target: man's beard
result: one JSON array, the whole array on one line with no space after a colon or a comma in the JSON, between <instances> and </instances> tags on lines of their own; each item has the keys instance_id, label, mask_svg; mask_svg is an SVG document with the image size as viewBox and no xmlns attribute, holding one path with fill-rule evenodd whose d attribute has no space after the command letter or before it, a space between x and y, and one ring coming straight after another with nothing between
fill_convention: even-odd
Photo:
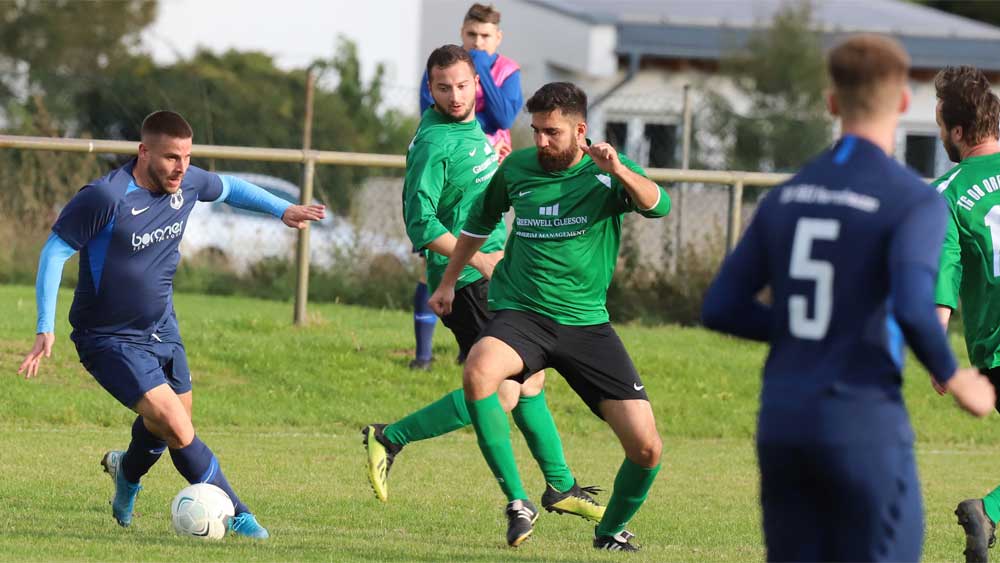
<instances>
[{"instance_id":1,"label":"man's beard","mask_svg":"<svg viewBox=\"0 0 1000 563\"><path fill-rule=\"evenodd\" d=\"M451 110L446 108L449 106L438 104L435 100L435 104L443 111L439 112L450 120L456 122L463 122L467 120L475 108L475 103L470 103L462 114L457 116L449 111Z\"/></svg>"},{"instance_id":2,"label":"man's beard","mask_svg":"<svg viewBox=\"0 0 1000 563\"><path fill-rule=\"evenodd\" d=\"M154 185L153 187L160 193L172 194L177 192L180 186L169 188L168 184L170 180L170 175L168 174L162 177L157 175L156 172L150 169L149 174L151 180Z\"/></svg>"},{"instance_id":3,"label":"man's beard","mask_svg":"<svg viewBox=\"0 0 1000 563\"><path fill-rule=\"evenodd\" d=\"M572 145L565 150L560 152L538 149L537 154L538 161L542 169L549 173L566 170L575 159L577 155L578 147Z\"/></svg>"},{"instance_id":4,"label":"man's beard","mask_svg":"<svg viewBox=\"0 0 1000 563\"><path fill-rule=\"evenodd\" d=\"M959 148L949 139L944 139L943 143L946 153L950 161L956 163L961 163L961 154Z\"/></svg>"}]
</instances>

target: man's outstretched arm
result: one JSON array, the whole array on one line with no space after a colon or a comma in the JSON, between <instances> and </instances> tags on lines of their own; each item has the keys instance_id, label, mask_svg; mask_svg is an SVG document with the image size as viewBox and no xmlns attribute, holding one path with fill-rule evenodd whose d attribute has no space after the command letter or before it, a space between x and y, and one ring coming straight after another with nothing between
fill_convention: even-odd
<instances>
[{"instance_id":1,"label":"man's outstretched arm","mask_svg":"<svg viewBox=\"0 0 1000 563\"><path fill-rule=\"evenodd\" d=\"M42 357L50 357L54 340L54 322L59 288L65 262L77 251L56 234L51 233L41 252L36 280L36 301L37 311L36 338L32 349L26 356L19 368L17 373L29 378L37 375Z\"/></svg>"},{"instance_id":2,"label":"man's outstretched arm","mask_svg":"<svg viewBox=\"0 0 1000 563\"><path fill-rule=\"evenodd\" d=\"M225 175L220 175L223 187L221 196L215 201L225 202L232 206L253 211L270 214L281 219L288 227L303 229L309 221L322 220L325 216L325 205L298 205L290 203L247 181L237 177Z\"/></svg>"}]
</instances>

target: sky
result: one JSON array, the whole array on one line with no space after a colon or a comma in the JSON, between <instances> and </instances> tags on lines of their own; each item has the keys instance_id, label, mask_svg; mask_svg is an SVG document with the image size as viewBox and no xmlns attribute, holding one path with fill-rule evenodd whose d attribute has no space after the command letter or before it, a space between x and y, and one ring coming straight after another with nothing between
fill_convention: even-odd
<instances>
[{"instance_id":1,"label":"sky","mask_svg":"<svg viewBox=\"0 0 1000 563\"><path fill-rule=\"evenodd\" d=\"M158 18L143 37L143 42L158 62L168 63L179 57L188 57L200 46L217 52L230 49L263 51L273 56L278 66L286 69L303 68L317 58L328 58L334 55L338 33L357 42L362 63L362 77L366 80L372 76L377 62L386 62L387 101L393 105L416 104L416 87L421 75L417 53L420 0L158 0Z\"/></svg>"}]
</instances>

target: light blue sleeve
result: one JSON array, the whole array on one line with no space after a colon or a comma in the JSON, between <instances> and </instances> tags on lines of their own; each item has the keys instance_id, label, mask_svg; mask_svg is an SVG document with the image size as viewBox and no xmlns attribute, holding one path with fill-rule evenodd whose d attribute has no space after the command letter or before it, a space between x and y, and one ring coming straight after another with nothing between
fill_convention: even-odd
<instances>
[{"instance_id":1,"label":"light blue sleeve","mask_svg":"<svg viewBox=\"0 0 1000 563\"><path fill-rule=\"evenodd\" d=\"M270 214L278 218L282 217L286 209L292 204L249 182L237 177L225 175L220 175L223 185L222 195L215 201L225 202L233 206L248 210Z\"/></svg>"},{"instance_id":2,"label":"light blue sleeve","mask_svg":"<svg viewBox=\"0 0 1000 563\"><path fill-rule=\"evenodd\" d=\"M35 333L47 333L54 332L54 322L56 310L58 291L65 262L77 252L70 245L53 232L47 240L41 252L36 282L37 328Z\"/></svg>"}]
</instances>

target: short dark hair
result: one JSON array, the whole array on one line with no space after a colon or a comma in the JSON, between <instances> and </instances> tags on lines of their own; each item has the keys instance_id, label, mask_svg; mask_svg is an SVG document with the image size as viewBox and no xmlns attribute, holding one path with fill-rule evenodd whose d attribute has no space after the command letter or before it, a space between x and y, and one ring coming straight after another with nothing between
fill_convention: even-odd
<instances>
[{"instance_id":1,"label":"short dark hair","mask_svg":"<svg viewBox=\"0 0 1000 563\"><path fill-rule=\"evenodd\" d=\"M469 9L464 17L463 24L472 21L480 23L489 23L499 26L501 17L500 12L494 8L492 4L486 5L479 3L474 3Z\"/></svg>"},{"instance_id":2,"label":"short dark hair","mask_svg":"<svg viewBox=\"0 0 1000 563\"><path fill-rule=\"evenodd\" d=\"M586 120L587 116L587 96L585 92L574 84L567 82L553 82L544 85L536 91L526 103L527 113L545 113L560 109L563 115L577 115Z\"/></svg>"},{"instance_id":3,"label":"short dark hair","mask_svg":"<svg viewBox=\"0 0 1000 563\"><path fill-rule=\"evenodd\" d=\"M193 137L193 130L188 122L179 114L175 112L166 110L158 110L148 115L143 121L141 127L141 134L142 138L152 135L165 135L169 137L181 139L188 139Z\"/></svg>"},{"instance_id":4,"label":"short dark hair","mask_svg":"<svg viewBox=\"0 0 1000 563\"><path fill-rule=\"evenodd\" d=\"M476 74L475 66L468 52L460 46L448 44L435 49L430 55L427 60L426 68L428 83L431 79L431 69L434 67L443 68L448 68L460 62L465 62L470 68L473 74Z\"/></svg>"},{"instance_id":5,"label":"short dark hair","mask_svg":"<svg viewBox=\"0 0 1000 563\"><path fill-rule=\"evenodd\" d=\"M827 66L842 116L846 118L867 118L892 109L891 105L896 104L905 86L909 70L910 59L903 47L895 39L875 34L858 34L849 37L833 48L828 55Z\"/></svg>"},{"instance_id":6,"label":"short dark hair","mask_svg":"<svg viewBox=\"0 0 1000 563\"><path fill-rule=\"evenodd\" d=\"M941 118L946 128L962 127L963 142L973 144L998 137L1000 126L1000 100L993 92L989 81L982 71L972 66L946 67L936 75L934 81L937 99L941 102Z\"/></svg>"}]
</instances>

